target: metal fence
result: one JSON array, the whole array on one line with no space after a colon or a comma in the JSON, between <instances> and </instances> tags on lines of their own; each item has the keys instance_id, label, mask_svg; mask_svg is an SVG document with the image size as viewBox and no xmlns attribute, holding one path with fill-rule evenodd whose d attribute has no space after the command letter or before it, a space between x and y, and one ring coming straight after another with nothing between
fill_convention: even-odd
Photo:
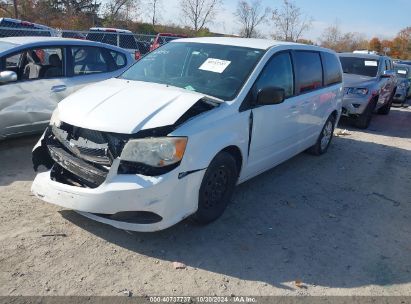
<instances>
[{"instance_id":1,"label":"metal fence","mask_svg":"<svg viewBox=\"0 0 411 304\"><path fill-rule=\"evenodd\" d=\"M50 30L31 28L0 27L0 37L34 36L70 38L95 41L104 43L120 47L124 49L140 52L141 55L148 53L153 43L160 45L164 44L172 40L178 38L173 36L161 36L146 34L122 33L111 31L86 31L60 30L50 29Z\"/></svg>"}]
</instances>

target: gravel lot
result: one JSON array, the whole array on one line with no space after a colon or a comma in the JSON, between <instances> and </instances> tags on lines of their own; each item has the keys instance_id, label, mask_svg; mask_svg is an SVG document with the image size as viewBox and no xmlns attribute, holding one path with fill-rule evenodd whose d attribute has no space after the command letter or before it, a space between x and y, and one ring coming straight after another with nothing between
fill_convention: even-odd
<instances>
[{"instance_id":1,"label":"gravel lot","mask_svg":"<svg viewBox=\"0 0 411 304\"><path fill-rule=\"evenodd\" d=\"M203 228L187 220L165 231L154 233L130 233L88 220L73 212L41 202L30 194L30 186L34 176L31 165L31 149L37 137L24 138L0 142L0 295L123 295L122 290L130 290L135 295L390 295L411 295L411 109L393 108L388 116L376 115L369 129L364 131L353 129L344 121L336 132L347 129L347 135L336 137L327 154L321 157L315 157L304 153L269 171L237 187L232 203L220 220ZM187 264L186 269L173 269L174 260ZM61 232L67 236L42 236Z\"/></svg>"}]
</instances>

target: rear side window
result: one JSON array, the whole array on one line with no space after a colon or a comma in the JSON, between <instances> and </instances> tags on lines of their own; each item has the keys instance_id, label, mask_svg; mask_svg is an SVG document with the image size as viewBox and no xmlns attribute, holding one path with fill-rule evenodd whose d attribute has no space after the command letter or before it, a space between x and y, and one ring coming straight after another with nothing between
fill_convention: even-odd
<instances>
[{"instance_id":1,"label":"rear side window","mask_svg":"<svg viewBox=\"0 0 411 304\"><path fill-rule=\"evenodd\" d=\"M254 90L254 96L256 96L257 92L262 89L268 87L275 87L285 89L285 98L292 96L294 92L294 82L292 65L290 56L288 52L274 55L266 65L260 75L255 85Z\"/></svg>"},{"instance_id":2,"label":"rear side window","mask_svg":"<svg viewBox=\"0 0 411 304\"><path fill-rule=\"evenodd\" d=\"M322 66L319 52L305 51L296 51L294 58L296 78L299 80L296 87L296 93L303 93L318 89L322 87L323 77L322 70Z\"/></svg>"},{"instance_id":3,"label":"rear side window","mask_svg":"<svg viewBox=\"0 0 411 304\"><path fill-rule=\"evenodd\" d=\"M84 75L100 73L109 72L112 68L110 63L104 53L102 49L95 47L73 47L71 48L73 67L73 73L75 76L80 75Z\"/></svg>"},{"instance_id":4,"label":"rear side window","mask_svg":"<svg viewBox=\"0 0 411 304\"><path fill-rule=\"evenodd\" d=\"M127 63L125 55L121 53L114 51L110 51L110 55L112 56L113 60L115 63L118 69L123 68Z\"/></svg>"},{"instance_id":5,"label":"rear side window","mask_svg":"<svg viewBox=\"0 0 411 304\"><path fill-rule=\"evenodd\" d=\"M340 63L339 59L333 54L325 52L323 52L322 55L323 64L324 72L324 85L326 86L342 82L341 64Z\"/></svg>"}]
</instances>

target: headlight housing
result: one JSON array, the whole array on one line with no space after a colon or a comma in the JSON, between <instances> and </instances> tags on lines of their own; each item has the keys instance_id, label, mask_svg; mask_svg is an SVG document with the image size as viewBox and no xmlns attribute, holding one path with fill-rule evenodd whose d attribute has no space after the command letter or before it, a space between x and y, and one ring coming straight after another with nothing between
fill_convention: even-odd
<instances>
[{"instance_id":1,"label":"headlight housing","mask_svg":"<svg viewBox=\"0 0 411 304\"><path fill-rule=\"evenodd\" d=\"M59 109L57 108L53 111L49 124L52 125L56 125L54 126L59 127L61 124L59 112Z\"/></svg>"},{"instance_id":2,"label":"headlight housing","mask_svg":"<svg viewBox=\"0 0 411 304\"><path fill-rule=\"evenodd\" d=\"M346 94L360 95L363 96L368 94L368 89L366 88L346 88L345 93L346 91Z\"/></svg>"},{"instance_id":3,"label":"headlight housing","mask_svg":"<svg viewBox=\"0 0 411 304\"><path fill-rule=\"evenodd\" d=\"M129 162L140 163L157 168L165 167L179 163L182 160L188 140L187 137L161 137L155 138L132 139L127 142L121 154L120 160Z\"/></svg>"}]
</instances>

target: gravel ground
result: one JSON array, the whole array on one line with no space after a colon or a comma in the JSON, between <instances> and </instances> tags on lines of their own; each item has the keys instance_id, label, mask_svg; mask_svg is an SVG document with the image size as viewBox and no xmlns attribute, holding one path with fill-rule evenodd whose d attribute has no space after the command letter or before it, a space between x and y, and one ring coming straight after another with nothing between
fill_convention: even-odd
<instances>
[{"instance_id":1,"label":"gravel ground","mask_svg":"<svg viewBox=\"0 0 411 304\"><path fill-rule=\"evenodd\" d=\"M388 116L376 115L369 129L364 131L354 129L345 121L335 133L347 129L344 135L336 136L327 154L319 158L303 153L275 168L237 187L232 202L221 219L203 228L187 220L167 230L154 233L130 233L86 219L75 213L40 201L30 194L30 186L34 176L31 166L31 149L37 137L30 137L0 142L0 295L122 295L122 290L129 290L135 295L369 295L411 295L411 109L394 108ZM188 265L185 269L173 269L174 260ZM66 236L42 236L58 233Z\"/></svg>"}]
</instances>

